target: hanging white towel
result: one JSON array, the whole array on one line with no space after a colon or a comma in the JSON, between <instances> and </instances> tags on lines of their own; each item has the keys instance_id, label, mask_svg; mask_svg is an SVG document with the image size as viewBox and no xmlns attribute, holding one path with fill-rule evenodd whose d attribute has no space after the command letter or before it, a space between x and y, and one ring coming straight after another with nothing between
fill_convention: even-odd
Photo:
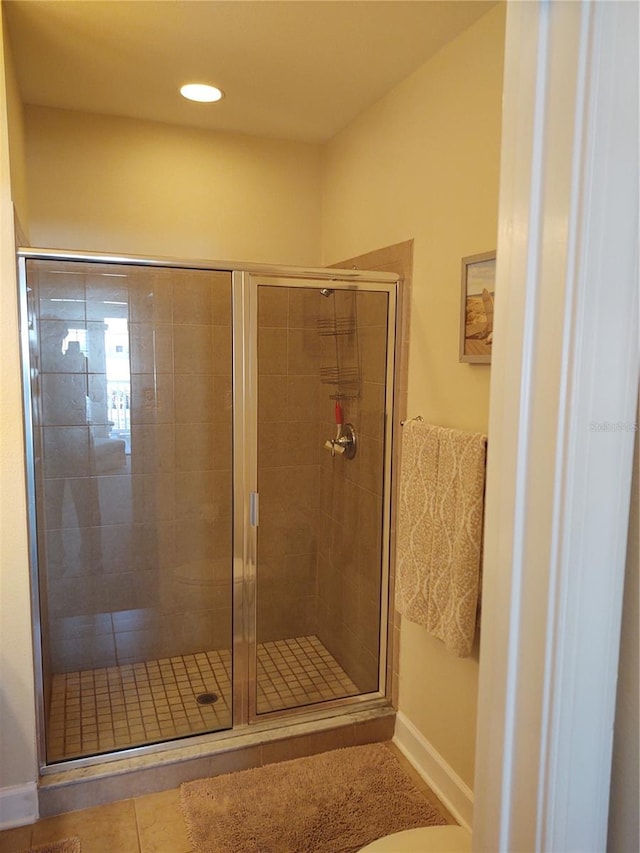
<instances>
[{"instance_id":1,"label":"hanging white towel","mask_svg":"<svg viewBox=\"0 0 640 853\"><path fill-rule=\"evenodd\" d=\"M469 656L473 643L481 582L482 536L486 447L486 435L432 426L414 419L405 423L403 431L397 547L396 605L401 614L411 621L421 625L445 643L446 649L458 656Z\"/></svg>"}]
</instances>

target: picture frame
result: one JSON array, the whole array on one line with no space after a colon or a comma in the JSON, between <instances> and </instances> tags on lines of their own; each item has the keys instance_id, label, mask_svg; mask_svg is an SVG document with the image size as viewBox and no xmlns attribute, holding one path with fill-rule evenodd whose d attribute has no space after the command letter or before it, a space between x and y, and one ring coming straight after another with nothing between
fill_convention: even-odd
<instances>
[{"instance_id":1,"label":"picture frame","mask_svg":"<svg viewBox=\"0 0 640 853\"><path fill-rule=\"evenodd\" d=\"M496 250L462 258L461 271L461 294L460 327L459 361L474 364L490 364L491 354L493 335L493 308L495 284Z\"/></svg>"}]
</instances>

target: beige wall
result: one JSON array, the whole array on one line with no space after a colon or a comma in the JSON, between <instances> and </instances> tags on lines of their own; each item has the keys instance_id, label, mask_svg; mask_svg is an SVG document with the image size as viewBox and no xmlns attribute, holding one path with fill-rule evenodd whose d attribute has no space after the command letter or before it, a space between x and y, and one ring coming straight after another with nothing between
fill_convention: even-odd
<instances>
[{"instance_id":1,"label":"beige wall","mask_svg":"<svg viewBox=\"0 0 640 853\"><path fill-rule=\"evenodd\" d=\"M28 222L29 214L28 209L24 111L18 88L10 40L6 39L4 47L5 54L6 96L9 136L9 157L11 181L11 191L14 205L15 215L21 231L21 239L28 239Z\"/></svg>"},{"instance_id":2,"label":"beige wall","mask_svg":"<svg viewBox=\"0 0 640 853\"><path fill-rule=\"evenodd\" d=\"M9 160L9 136L5 97L0 97L0 281L3 287L0 304L0 472L0 789L34 782L36 776L34 694L28 574L24 464L24 448L22 436L20 373L18 341L13 220ZM6 91L2 40L0 36L0 94ZM6 815L0 801L0 825Z\"/></svg>"},{"instance_id":3,"label":"beige wall","mask_svg":"<svg viewBox=\"0 0 640 853\"><path fill-rule=\"evenodd\" d=\"M28 175L32 245L43 247L189 258L209 258L295 264L318 264L320 245L320 148L315 145L176 127L164 124L36 107L26 107Z\"/></svg>"},{"instance_id":4,"label":"beige wall","mask_svg":"<svg viewBox=\"0 0 640 853\"><path fill-rule=\"evenodd\" d=\"M486 431L488 418L489 366L458 363L458 343L461 257L496 248L504 21L504 7L498 7L444 48L437 55L348 126L327 145L324 154L323 211L323 262L328 263L414 237L413 302L411 306L408 412L444 426ZM399 708L470 787L473 781L478 655L462 661L448 655L437 641L407 621L402 627Z\"/></svg>"}]
</instances>

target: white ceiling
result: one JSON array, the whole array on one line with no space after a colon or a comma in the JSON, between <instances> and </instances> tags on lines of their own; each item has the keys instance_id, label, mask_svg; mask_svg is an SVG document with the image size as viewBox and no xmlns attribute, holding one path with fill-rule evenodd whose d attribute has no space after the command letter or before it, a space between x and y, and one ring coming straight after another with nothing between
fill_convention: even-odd
<instances>
[{"instance_id":1,"label":"white ceiling","mask_svg":"<svg viewBox=\"0 0 640 853\"><path fill-rule=\"evenodd\" d=\"M153 120L197 127L316 142L330 138L495 4L495 0L252 0L38 0L5 0L6 18L22 97L25 103ZM218 104L203 105L187 102L176 91L183 82L210 81L224 90L227 97Z\"/></svg>"}]
</instances>

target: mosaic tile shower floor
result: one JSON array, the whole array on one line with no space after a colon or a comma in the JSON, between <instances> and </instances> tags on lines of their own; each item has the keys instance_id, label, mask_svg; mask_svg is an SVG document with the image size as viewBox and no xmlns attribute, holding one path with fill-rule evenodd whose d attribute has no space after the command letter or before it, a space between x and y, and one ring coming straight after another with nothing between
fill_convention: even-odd
<instances>
[{"instance_id":1,"label":"mosaic tile shower floor","mask_svg":"<svg viewBox=\"0 0 640 853\"><path fill-rule=\"evenodd\" d=\"M227 650L205 652L118 666L53 675L51 705L48 727L48 762L54 762L212 731L231 728L231 653ZM258 645L258 711L262 713L358 694L358 689L316 636L308 636L264 643ZM218 696L213 704L198 704L197 697L209 693Z\"/></svg>"}]
</instances>

